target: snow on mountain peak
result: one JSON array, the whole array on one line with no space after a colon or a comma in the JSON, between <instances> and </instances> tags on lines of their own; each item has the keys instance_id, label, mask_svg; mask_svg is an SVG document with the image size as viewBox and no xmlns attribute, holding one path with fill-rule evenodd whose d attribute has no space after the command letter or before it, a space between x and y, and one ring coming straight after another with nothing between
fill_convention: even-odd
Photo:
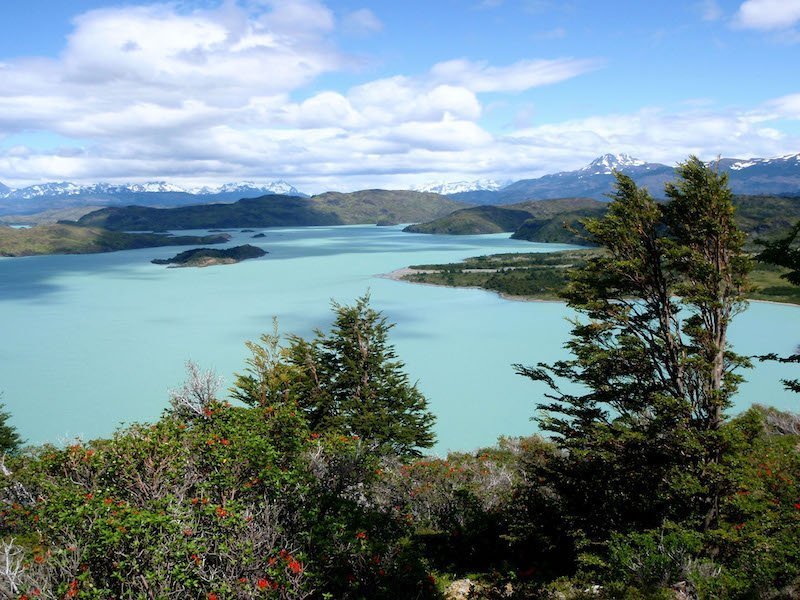
<instances>
[{"instance_id":1,"label":"snow on mountain peak","mask_svg":"<svg viewBox=\"0 0 800 600\"><path fill-rule=\"evenodd\" d=\"M613 171L625 167L643 166L647 163L642 160L634 158L629 155L624 153L616 154L607 153L599 157L594 160L581 170L590 172L593 174L609 174Z\"/></svg>"},{"instance_id":2,"label":"snow on mountain peak","mask_svg":"<svg viewBox=\"0 0 800 600\"><path fill-rule=\"evenodd\" d=\"M490 179L478 179L480 180L451 182L433 182L412 188L413 191L442 194L443 195L448 195L465 192L476 191L496 191L506 186L508 183Z\"/></svg>"},{"instance_id":3,"label":"snow on mountain peak","mask_svg":"<svg viewBox=\"0 0 800 600\"><path fill-rule=\"evenodd\" d=\"M105 196L148 193L181 193L193 195L212 195L222 193L248 193L259 192L259 194L301 194L298 190L288 183L282 180L264 184L258 184L251 182L230 183L219 186L206 186L190 188L186 188L164 181L154 181L142 183L113 184L105 183L99 183L88 185L80 185L68 182L52 182L33 185L18 189L12 189L0 183L0 197L12 197L18 199L29 199L45 197L87 195L96 196L100 195Z\"/></svg>"}]
</instances>

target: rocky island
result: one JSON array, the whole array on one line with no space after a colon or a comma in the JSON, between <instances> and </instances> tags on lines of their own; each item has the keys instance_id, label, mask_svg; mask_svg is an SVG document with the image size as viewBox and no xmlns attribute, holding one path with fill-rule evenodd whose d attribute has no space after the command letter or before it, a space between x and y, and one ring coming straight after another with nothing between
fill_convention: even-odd
<instances>
[{"instance_id":1,"label":"rocky island","mask_svg":"<svg viewBox=\"0 0 800 600\"><path fill-rule=\"evenodd\" d=\"M204 267L218 265L234 264L248 259L259 258L268 253L262 249L248 244L224 249L200 248L184 251L169 259L153 259L151 263L162 265L170 265L170 267Z\"/></svg>"}]
</instances>

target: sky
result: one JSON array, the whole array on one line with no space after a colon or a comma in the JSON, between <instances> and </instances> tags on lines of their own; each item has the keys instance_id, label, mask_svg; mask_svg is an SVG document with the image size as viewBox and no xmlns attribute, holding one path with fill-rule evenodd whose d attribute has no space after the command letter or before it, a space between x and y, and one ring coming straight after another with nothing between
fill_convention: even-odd
<instances>
[{"instance_id":1,"label":"sky","mask_svg":"<svg viewBox=\"0 0 800 600\"><path fill-rule=\"evenodd\" d=\"M581 167L603 153L625 153L647 161L674 164L692 153L709 160L718 157L772 157L800 152L800 0L562 0L178 0L171 2L95 0L28 0L0 2L0 182L12 187L63 180L79 183L168 181L181 185L211 185L229 182L285 180L307 193L375 188L405 189L427 183L480 179L517 180Z\"/></svg>"}]
</instances>

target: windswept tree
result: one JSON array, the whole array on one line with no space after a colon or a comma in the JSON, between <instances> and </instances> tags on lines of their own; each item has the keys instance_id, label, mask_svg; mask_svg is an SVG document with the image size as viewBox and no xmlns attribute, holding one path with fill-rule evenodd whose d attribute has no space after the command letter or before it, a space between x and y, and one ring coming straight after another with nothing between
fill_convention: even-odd
<instances>
[{"instance_id":1,"label":"windswept tree","mask_svg":"<svg viewBox=\"0 0 800 600\"><path fill-rule=\"evenodd\" d=\"M737 227L726 176L692 157L677 168L678 180L665 188L669 201L661 205L625 175L617 173L616 189L605 217L585 221L589 239L605 251L574 272L565 295L569 305L589 319L576 321L567 346L573 357L550 365L516 366L518 373L550 386L549 403L539 405L541 428L554 433L564 452L549 473L576 535L590 542L603 540L611 530L622 531L635 527L656 527L666 518L693 519L697 527L709 528L717 519L720 496L726 488L724 417L740 379L734 371L748 362L730 351L727 334L731 319L746 306L743 297L749 265L742 248L744 237Z\"/></svg>"},{"instance_id":2,"label":"windswept tree","mask_svg":"<svg viewBox=\"0 0 800 600\"><path fill-rule=\"evenodd\" d=\"M800 286L800 220L781 238L770 241L756 240L765 249L756 257L758 261L775 265L789 269L780 276L793 285ZM786 363L800 363L800 345L793 355L781 357L776 354L771 354L759 358L763 360L775 360ZM800 394L800 379L782 380L786 388Z\"/></svg>"},{"instance_id":3,"label":"windswept tree","mask_svg":"<svg viewBox=\"0 0 800 600\"><path fill-rule=\"evenodd\" d=\"M389 331L393 327L381 313L369 307L369 295L364 295L351 306L333 303L335 319L330 332L317 331L311 341L298 336L289 336L287 348L280 348L278 332L262 337L262 344L248 343L251 353L246 374L238 375L233 392L234 397L252 405L292 402L305 414L310 430L319 433L332 431L359 437L376 448L406 457L419 456L422 449L432 446L435 438L432 429L435 418L429 411L426 398L411 381L388 338Z\"/></svg>"}]
</instances>

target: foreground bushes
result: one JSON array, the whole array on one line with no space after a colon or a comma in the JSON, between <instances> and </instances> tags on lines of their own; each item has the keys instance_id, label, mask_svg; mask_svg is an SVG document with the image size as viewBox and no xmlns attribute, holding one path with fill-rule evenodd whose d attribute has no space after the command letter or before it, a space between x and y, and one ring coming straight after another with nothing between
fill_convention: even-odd
<instances>
[{"instance_id":1,"label":"foreground bushes","mask_svg":"<svg viewBox=\"0 0 800 600\"><path fill-rule=\"evenodd\" d=\"M697 598L782 598L800 594L800 438L773 426L777 413L754 409L725 426L742 433L736 462L737 489L723 499L718 527L703 532L689 522L664 522L653 530L616 530L603 542L589 545L563 508L572 504L552 487L548 472L561 455L554 445L540 438L504 439L494 448L408 462L378 453L358 437L310 432L302 415L292 405L244 408L213 401L195 416L170 412L155 424L133 426L108 439L61 448L41 447L7 459L2 485L0 584L8 597L81 598L433 598L450 580L469 576L478 583L474 597L674 597L675 591Z\"/></svg>"},{"instance_id":2,"label":"foreground bushes","mask_svg":"<svg viewBox=\"0 0 800 600\"><path fill-rule=\"evenodd\" d=\"M367 493L376 477L378 457L366 452L361 440L332 435L318 436L309 431L293 407L239 408L216 402L208 405L203 416L187 420L169 414L151 426L136 426L118 433L113 439L59 449L47 446L8 462L14 476L5 478L0 526L10 541L4 550L15 574L2 583L16 596L107 598L112 597L305 598L329 593L336 597L426 597L429 587L420 559L406 537L409 528L395 512L379 506Z\"/></svg>"}]
</instances>

